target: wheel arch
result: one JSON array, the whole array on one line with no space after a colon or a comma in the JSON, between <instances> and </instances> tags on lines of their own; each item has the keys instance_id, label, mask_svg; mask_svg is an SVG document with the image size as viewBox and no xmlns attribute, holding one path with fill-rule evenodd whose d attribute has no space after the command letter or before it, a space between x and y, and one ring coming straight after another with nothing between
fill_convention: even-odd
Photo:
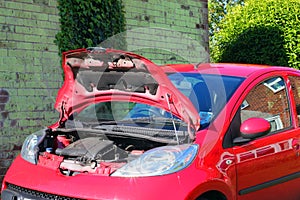
<instances>
[{"instance_id":1,"label":"wheel arch","mask_svg":"<svg viewBox=\"0 0 300 200\"><path fill-rule=\"evenodd\" d=\"M229 200L235 199L235 189L229 186L231 185L223 180L219 179L217 180L211 180L206 182L199 185L192 191L191 191L186 199L203 200Z\"/></svg>"},{"instance_id":2,"label":"wheel arch","mask_svg":"<svg viewBox=\"0 0 300 200\"><path fill-rule=\"evenodd\" d=\"M210 190L212 191L208 191L202 194L194 200L228 200L226 196L221 192L216 190Z\"/></svg>"}]
</instances>

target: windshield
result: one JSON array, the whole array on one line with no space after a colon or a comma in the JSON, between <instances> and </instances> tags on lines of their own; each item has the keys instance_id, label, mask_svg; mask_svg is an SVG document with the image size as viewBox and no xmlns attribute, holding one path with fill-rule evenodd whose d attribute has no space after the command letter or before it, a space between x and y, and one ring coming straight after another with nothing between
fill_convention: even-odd
<instances>
[{"instance_id":1,"label":"windshield","mask_svg":"<svg viewBox=\"0 0 300 200\"><path fill-rule=\"evenodd\" d=\"M78 114L75 118L83 122L91 122L95 121L100 122L110 121L139 120L147 119L148 120L158 118L167 120L173 118L172 114L160 108L145 104L139 103L130 102L114 101L109 102L103 102L91 105L87 107Z\"/></svg>"},{"instance_id":2,"label":"windshield","mask_svg":"<svg viewBox=\"0 0 300 200\"><path fill-rule=\"evenodd\" d=\"M168 75L169 78L175 86L178 89L186 96L190 99L194 106L197 110L200 116L200 120L201 128L207 127L210 123L219 113L224 107L227 103L235 91L243 81L245 78L238 77L215 75L210 74L188 73L173 73Z\"/></svg>"},{"instance_id":3,"label":"windshield","mask_svg":"<svg viewBox=\"0 0 300 200\"><path fill-rule=\"evenodd\" d=\"M146 104L132 102L116 101L110 101L108 102L102 102L90 105L85 108L78 114L75 113L66 123L66 128L80 128L98 130L113 130L114 134L121 134L120 131L127 134L131 132L131 136L140 137L146 137L152 140L159 140L160 137L162 142L167 139L169 143L175 142L176 143L185 143L188 138L188 125L170 112L164 110L157 107Z\"/></svg>"}]
</instances>

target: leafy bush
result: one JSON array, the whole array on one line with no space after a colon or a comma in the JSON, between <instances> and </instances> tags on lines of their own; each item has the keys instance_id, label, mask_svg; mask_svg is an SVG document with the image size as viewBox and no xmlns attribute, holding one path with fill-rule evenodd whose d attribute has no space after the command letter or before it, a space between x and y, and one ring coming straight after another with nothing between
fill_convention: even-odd
<instances>
[{"instance_id":1,"label":"leafy bush","mask_svg":"<svg viewBox=\"0 0 300 200\"><path fill-rule=\"evenodd\" d=\"M236 6L231 8L225 18L219 23L220 31L215 33L213 40L211 43L211 57L214 62L226 62L249 63L275 65L287 66L300 69L300 0L247 0L244 6Z\"/></svg>"},{"instance_id":2,"label":"leafy bush","mask_svg":"<svg viewBox=\"0 0 300 200\"><path fill-rule=\"evenodd\" d=\"M91 1L73 0L57 0L60 19L61 29L56 35L55 44L57 44L59 49L59 53L72 49L89 47L93 46L97 46L108 38L124 31L125 29L125 23L124 8L121 0L95 0ZM125 45L125 40L119 39L121 40L109 42L105 44L118 49L123 49Z\"/></svg>"},{"instance_id":3,"label":"leafy bush","mask_svg":"<svg viewBox=\"0 0 300 200\"><path fill-rule=\"evenodd\" d=\"M218 31L219 29L218 25L220 22L226 15L229 8L230 7L237 5L244 5L244 0L208 0L208 7L209 13L208 17L209 25L209 34L211 37L212 38L215 31Z\"/></svg>"}]
</instances>

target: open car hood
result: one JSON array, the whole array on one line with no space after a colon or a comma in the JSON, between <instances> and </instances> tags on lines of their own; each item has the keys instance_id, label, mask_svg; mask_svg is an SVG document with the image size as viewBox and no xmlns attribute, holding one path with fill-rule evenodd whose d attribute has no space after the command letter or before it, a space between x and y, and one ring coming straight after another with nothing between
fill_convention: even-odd
<instances>
[{"instance_id":1,"label":"open car hood","mask_svg":"<svg viewBox=\"0 0 300 200\"><path fill-rule=\"evenodd\" d=\"M74 50L63 53L62 65L64 72L64 82L62 87L59 91L55 105L55 108L59 111L61 115L59 123L63 122L69 118L69 116L75 112L79 112L89 104L108 101L129 101L143 103L156 106L170 112L190 125L197 130L200 125L200 117L190 100L179 91L174 86L161 68L145 58L132 53L117 50L94 47L92 48Z\"/></svg>"}]
</instances>

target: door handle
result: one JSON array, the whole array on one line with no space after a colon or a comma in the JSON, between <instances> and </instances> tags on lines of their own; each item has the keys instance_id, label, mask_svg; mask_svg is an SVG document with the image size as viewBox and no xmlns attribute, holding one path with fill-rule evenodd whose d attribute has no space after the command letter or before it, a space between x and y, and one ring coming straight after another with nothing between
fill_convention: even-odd
<instances>
[{"instance_id":1,"label":"door handle","mask_svg":"<svg viewBox=\"0 0 300 200\"><path fill-rule=\"evenodd\" d=\"M292 142L292 148L295 150L299 150L300 148L300 143L299 139L293 139Z\"/></svg>"},{"instance_id":2,"label":"door handle","mask_svg":"<svg viewBox=\"0 0 300 200\"><path fill-rule=\"evenodd\" d=\"M295 152L296 150L296 156L299 157L300 155L300 140L298 139L293 139L292 142L292 147L294 150Z\"/></svg>"}]
</instances>

